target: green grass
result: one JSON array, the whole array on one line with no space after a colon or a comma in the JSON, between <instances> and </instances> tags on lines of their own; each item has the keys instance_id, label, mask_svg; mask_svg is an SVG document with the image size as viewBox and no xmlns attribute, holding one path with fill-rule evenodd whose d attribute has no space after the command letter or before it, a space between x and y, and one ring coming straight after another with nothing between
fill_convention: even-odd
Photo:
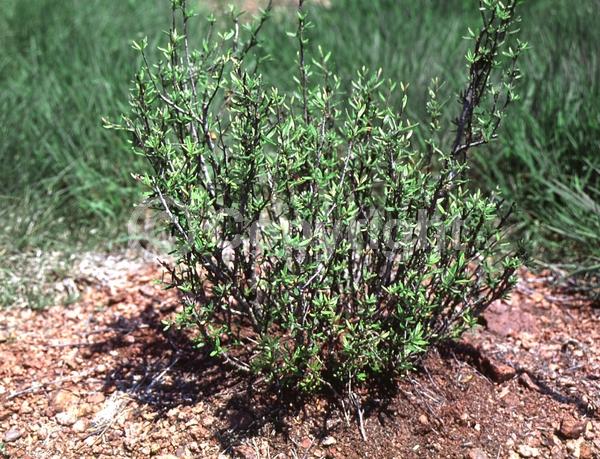
<instances>
[{"instance_id":1,"label":"green grass","mask_svg":"<svg viewBox=\"0 0 600 459\"><path fill-rule=\"evenodd\" d=\"M522 233L531 240L535 258L566 265L569 270L581 266L597 266L600 260L600 30L596 25L598 3L591 1L576 2L533 2L525 14L539 21L525 21L524 33L534 47L525 57L523 68L525 75L521 90L524 98L513 109L513 114L506 120L503 139L488 154L479 156L480 170L488 182L497 184L509 198L519 203L521 210L520 218Z\"/></svg>"},{"instance_id":2,"label":"green grass","mask_svg":"<svg viewBox=\"0 0 600 459\"><path fill-rule=\"evenodd\" d=\"M129 48L130 40L141 35L154 34L163 27L167 11L162 2L147 1L148 9L142 8L142 2L87 0L36 0L32 1L6 0L0 12L0 40L3 44L0 54L0 158L0 177L3 187L0 198L0 215L5 229L0 234L0 244L18 250L30 247L45 247L71 241L72 236L82 239L113 238L122 231L114 225L123 220L139 192L132 184L129 174L139 160L128 153L126 139L102 128L101 116L116 116L127 108L127 91L130 79L137 65Z\"/></svg>"},{"instance_id":3,"label":"green grass","mask_svg":"<svg viewBox=\"0 0 600 459\"><path fill-rule=\"evenodd\" d=\"M102 128L101 116L116 117L127 108L127 89L137 64L129 41L147 34L153 42L169 24L168 0L4 0L0 14L0 148L2 191L0 195L0 247L6 252L78 242L107 245L122 242L126 236L125 222L141 192L128 174L144 165L129 153L125 137ZM478 152L479 172L484 185L499 185L510 199L521 203L521 230L549 257L563 256L565 246L578 251L582 245L569 228L585 226L578 237L600 257L597 238L586 237L597 222L595 214L579 209L584 195L598 204L598 165L600 130L599 48L600 30L597 26L597 0L535 0L523 5L523 37L532 45L523 62L522 101L514 105L501 133L502 140ZM314 27L310 32L313 48L318 44L333 52L332 59L343 80L351 78L359 66L382 67L386 76L409 83L413 119L422 120L426 87L432 77L444 79L449 117L456 112L454 94L464 80L465 27L478 25L476 0L415 1L403 0L332 0L332 8L311 7ZM263 68L269 81L290 89L295 65L294 41L284 33L293 28L293 16L280 11L263 29L264 51L274 58ZM577 183L572 176L582 177Z\"/></svg>"}]
</instances>

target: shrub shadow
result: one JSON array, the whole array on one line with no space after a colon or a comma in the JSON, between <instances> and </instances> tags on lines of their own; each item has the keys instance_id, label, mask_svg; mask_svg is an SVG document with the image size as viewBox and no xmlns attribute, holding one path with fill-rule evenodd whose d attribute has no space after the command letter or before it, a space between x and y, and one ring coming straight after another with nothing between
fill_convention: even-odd
<instances>
[{"instance_id":1,"label":"shrub shadow","mask_svg":"<svg viewBox=\"0 0 600 459\"><path fill-rule=\"evenodd\" d=\"M185 333L165 329L160 312L155 303L149 303L137 316L127 319L120 317L108 325L109 337L99 341L88 347L88 356L118 351L118 357L112 368L106 370L103 390L107 394L119 390L157 413L155 419L164 418L173 407L192 406L202 402L213 403L217 407L213 415L219 419L219 425L212 433L226 452L245 439L254 437L267 425L277 430L289 441L287 419L298 416L308 417L307 407L311 398L270 385L260 378L243 375L216 359L199 350ZM311 434L320 439L327 436L335 409L326 409L317 417L311 412L312 425ZM330 391L315 395L330 407L337 407L336 395Z\"/></svg>"},{"instance_id":2,"label":"shrub shadow","mask_svg":"<svg viewBox=\"0 0 600 459\"><path fill-rule=\"evenodd\" d=\"M560 403L565 404L573 405L581 415L586 415L595 414L590 412L588 405L582 398L575 394L562 393L558 388L551 387L546 381L542 374L521 366L515 366L516 375L527 374L538 388L541 395L547 396ZM483 374L490 379L489 368L485 363L486 358L482 353L480 349L470 343L462 342L450 342L439 348L441 357L445 359L456 358L467 363L476 368Z\"/></svg>"}]
</instances>

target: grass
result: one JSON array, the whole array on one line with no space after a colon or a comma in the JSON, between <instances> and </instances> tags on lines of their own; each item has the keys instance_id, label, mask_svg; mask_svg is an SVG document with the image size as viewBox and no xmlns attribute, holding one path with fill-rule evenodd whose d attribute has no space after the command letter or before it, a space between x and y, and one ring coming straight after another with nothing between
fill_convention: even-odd
<instances>
[{"instance_id":1,"label":"grass","mask_svg":"<svg viewBox=\"0 0 600 459\"><path fill-rule=\"evenodd\" d=\"M555 2L554 8L545 8L544 2L533 3L530 16L544 18L543 22L534 22L526 29L534 48L525 58L524 69L527 75L522 88L523 99L506 122L504 138L491 155L480 158L480 168L488 180L499 185L509 197L520 203L522 226L542 258L560 262L572 262L597 265L600 260L600 172L600 63L598 59L600 31L595 25L597 2L578 2L575 8L568 2Z\"/></svg>"},{"instance_id":2,"label":"grass","mask_svg":"<svg viewBox=\"0 0 600 459\"><path fill-rule=\"evenodd\" d=\"M116 116L127 108L127 94L128 82L136 66L129 49L130 40L140 35L153 34L163 26L165 9L161 2L146 2L148 10L141 7L142 2L85 0L39 0L28 2L7 0L0 13L0 39L3 45L0 55L0 130L0 179L3 185L0 210L5 227L0 237L0 243L15 250L22 250L28 247L47 247L70 241L74 235L82 239L112 239L121 232L114 225L125 217L138 193L131 183L129 174L139 160L128 154L126 139L101 127L101 116Z\"/></svg>"},{"instance_id":3,"label":"grass","mask_svg":"<svg viewBox=\"0 0 600 459\"><path fill-rule=\"evenodd\" d=\"M0 11L0 86L0 179L4 188L0 195L0 254L37 248L53 248L78 243L107 246L118 245L127 239L125 223L135 202L140 199L140 190L129 173L144 166L140 159L128 153L127 138L102 128L101 116L115 117L127 109L127 89L137 64L129 41L148 34L151 41L159 39L160 31L168 27L168 1L154 0L5 0ZM579 254L582 246L593 250L593 257L600 257L598 238L598 160L600 132L599 46L600 40L595 0L539 0L523 5L523 36L532 46L523 63L522 102L514 105L502 131L500 141L477 154L482 184L500 186L509 199L521 203L520 228L548 258L564 256L565 246ZM449 117L456 112L454 93L462 83L465 43L462 39L467 25L476 26L478 20L475 0L426 1L418 4L408 0L333 0L330 9L313 5L311 43L332 51L332 60L344 81L352 77L359 66L382 67L389 78L411 83L409 106L416 121L423 118L425 91L432 76L445 80ZM292 39L284 34L293 27L293 15L278 13L265 27L263 37L264 51L274 58L263 69L268 80L289 89L295 65ZM575 238L573 228L584 227Z\"/></svg>"}]
</instances>

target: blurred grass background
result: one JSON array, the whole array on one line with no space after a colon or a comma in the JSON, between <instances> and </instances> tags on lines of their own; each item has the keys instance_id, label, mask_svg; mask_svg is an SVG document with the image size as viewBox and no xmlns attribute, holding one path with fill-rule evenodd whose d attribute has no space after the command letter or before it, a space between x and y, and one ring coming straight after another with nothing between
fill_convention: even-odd
<instances>
[{"instance_id":1,"label":"blurred grass background","mask_svg":"<svg viewBox=\"0 0 600 459\"><path fill-rule=\"evenodd\" d=\"M160 32L169 26L168 0L0 0L0 183L0 256L27 250L77 246L112 248L127 241L126 222L142 192L129 174L144 167L143 161L129 153L126 137L102 127L101 116L115 118L127 109L128 86L138 64L129 42L147 35L151 42L161 40ZM497 142L477 152L477 177L482 187L500 187L508 199L519 203L518 236L529 239L536 259L569 264L571 269L595 267L600 263L600 37L600 5L597 0L535 0L522 5L522 37L532 45L522 62L521 101L513 105ZM361 65L383 69L386 77L411 83L409 107L415 121L423 118L426 89L431 78L438 76L444 81L449 116L456 114L455 95L466 74L463 56L467 44L462 38L468 26L478 26L477 0L331 0L327 7L311 4L311 43L332 51L332 60L342 80L349 80ZM262 68L268 81L289 90L295 68L295 41L284 33L294 28L292 10L283 8L266 24L262 35L263 51L274 59ZM213 0L212 6L225 4Z\"/></svg>"}]
</instances>

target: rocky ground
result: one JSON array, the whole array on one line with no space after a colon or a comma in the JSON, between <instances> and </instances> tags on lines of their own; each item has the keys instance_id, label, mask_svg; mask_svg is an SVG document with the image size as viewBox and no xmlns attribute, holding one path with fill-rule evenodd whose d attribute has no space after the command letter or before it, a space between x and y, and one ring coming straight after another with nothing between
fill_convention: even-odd
<instances>
[{"instance_id":1,"label":"rocky ground","mask_svg":"<svg viewBox=\"0 0 600 459\"><path fill-rule=\"evenodd\" d=\"M281 399L263 389L260 381L245 381L233 372L193 350L182 334L164 330L163 322L179 308L176 294L163 291L154 281L161 276L158 266L121 257L91 257L77 265L78 275L60 282L80 292L76 302L39 311L18 307L0 310L0 456L43 458L96 457L301 458L409 458L600 457L600 421L597 415L600 397L600 309L584 301L549 288L549 278L524 272L511 300L494 304L483 317L484 324L455 343L430 353L419 370L386 390L373 389L364 394L364 441L354 409L323 394L307 400Z\"/></svg>"}]
</instances>

